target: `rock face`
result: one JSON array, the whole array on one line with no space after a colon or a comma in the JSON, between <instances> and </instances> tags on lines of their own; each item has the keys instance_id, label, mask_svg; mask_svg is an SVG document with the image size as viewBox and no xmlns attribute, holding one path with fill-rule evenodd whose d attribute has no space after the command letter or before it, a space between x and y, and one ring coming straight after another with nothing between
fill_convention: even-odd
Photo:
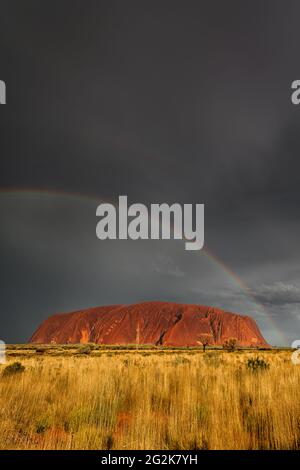
<instances>
[{"instance_id":1,"label":"rock face","mask_svg":"<svg viewBox=\"0 0 300 470\"><path fill-rule=\"evenodd\" d=\"M29 340L33 343L56 343L60 344L71 343L126 344L149 344L169 346L197 346L200 339L207 339L210 345L222 345L227 338L236 338L240 346L253 346L268 347L267 343L260 332L256 322L250 317L236 314L219 309L205 306L162 302L145 302L131 305L117 305L98 307L67 313L53 315L43 322Z\"/></svg>"}]
</instances>

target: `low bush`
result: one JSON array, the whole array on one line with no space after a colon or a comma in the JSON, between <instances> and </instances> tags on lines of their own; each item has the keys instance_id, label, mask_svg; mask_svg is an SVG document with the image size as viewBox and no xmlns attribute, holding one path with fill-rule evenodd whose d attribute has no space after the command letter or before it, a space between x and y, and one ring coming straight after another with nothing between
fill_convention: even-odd
<instances>
[{"instance_id":1,"label":"low bush","mask_svg":"<svg viewBox=\"0 0 300 470\"><path fill-rule=\"evenodd\" d=\"M233 338L230 338L226 340L223 345L223 349L227 350L228 352L232 352L236 350L238 345L237 339Z\"/></svg>"},{"instance_id":2,"label":"low bush","mask_svg":"<svg viewBox=\"0 0 300 470\"><path fill-rule=\"evenodd\" d=\"M25 366L24 366L19 362L15 362L6 366L3 372L3 376L7 376L23 372L25 370Z\"/></svg>"},{"instance_id":3,"label":"low bush","mask_svg":"<svg viewBox=\"0 0 300 470\"><path fill-rule=\"evenodd\" d=\"M93 347L92 349L91 345L87 344L85 345L80 347L78 351L79 354L87 355L91 354Z\"/></svg>"},{"instance_id":4,"label":"low bush","mask_svg":"<svg viewBox=\"0 0 300 470\"><path fill-rule=\"evenodd\" d=\"M46 349L41 347L37 347L39 348L36 348L36 353L39 354L44 354L46 351Z\"/></svg>"},{"instance_id":5,"label":"low bush","mask_svg":"<svg viewBox=\"0 0 300 470\"><path fill-rule=\"evenodd\" d=\"M247 364L247 368L253 372L255 372L269 369L270 365L270 363L269 363L262 358L258 357L254 358L252 358L248 359Z\"/></svg>"}]
</instances>

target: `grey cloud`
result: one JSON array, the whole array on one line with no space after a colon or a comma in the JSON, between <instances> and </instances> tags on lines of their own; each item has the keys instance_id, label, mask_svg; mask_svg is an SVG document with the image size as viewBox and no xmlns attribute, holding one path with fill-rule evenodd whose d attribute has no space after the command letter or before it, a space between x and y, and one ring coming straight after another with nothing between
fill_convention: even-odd
<instances>
[{"instance_id":1,"label":"grey cloud","mask_svg":"<svg viewBox=\"0 0 300 470\"><path fill-rule=\"evenodd\" d=\"M159 299L210 304L253 315L276 343L276 331L264 319L263 308L274 319L289 341L298 327L298 289L300 285L299 218L300 193L299 189L300 109L290 104L290 85L299 73L298 55L300 6L298 0L290 0L288 4L274 0L242 2L238 0L191 2L183 7L182 2L98 1L74 2L71 9L68 1L15 1L1 2L0 32L1 72L7 86L8 105L1 108L0 188L31 188L94 195L94 201L82 202L81 198L29 196L21 193L10 198L0 193L1 241L0 290L2 306L0 326L8 340L25 341L37 323L56 310L69 310L102 303L131 302L148 299ZM95 239L95 209L98 199L116 200L119 194L127 194L131 202L205 203L205 245L221 262L214 261L203 253L186 253L182 245L174 242L144 243L119 242L102 244Z\"/></svg>"},{"instance_id":2,"label":"grey cloud","mask_svg":"<svg viewBox=\"0 0 300 470\"><path fill-rule=\"evenodd\" d=\"M174 277L176 277L181 278L185 276L185 272L177 265L174 262L171 257L169 257L165 255L159 254L153 262L154 270L155 272L168 275Z\"/></svg>"},{"instance_id":3,"label":"grey cloud","mask_svg":"<svg viewBox=\"0 0 300 470\"><path fill-rule=\"evenodd\" d=\"M285 306L292 304L299 304L300 309L300 287L296 285L292 284L287 284L283 282L277 282L270 285L263 285L257 288L253 293L256 299L261 303L265 305L272 306L272 305Z\"/></svg>"}]
</instances>

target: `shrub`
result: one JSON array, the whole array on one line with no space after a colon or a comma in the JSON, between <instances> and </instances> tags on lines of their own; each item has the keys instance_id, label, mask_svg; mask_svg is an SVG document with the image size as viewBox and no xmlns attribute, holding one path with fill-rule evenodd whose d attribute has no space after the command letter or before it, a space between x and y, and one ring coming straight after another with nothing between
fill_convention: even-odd
<instances>
[{"instance_id":1,"label":"shrub","mask_svg":"<svg viewBox=\"0 0 300 470\"><path fill-rule=\"evenodd\" d=\"M255 372L269 369L270 365L270 363L269 363L262 358L258 357L254 358L252 358L248 359L247 364L247 368L253 372Z\"/></svg>"},{"instance_id":2,"label":"shrub","mask_svg":"<svg viewBox=\"0 0 300 470\"><path fill-rule=\"evenodd\" d=\"M46 350L44 349L46 348L38 347L40 348L36 348L36 353L39 354L44 354Z\"/></svg>"},{"instance_id":3,"label":"shrub","mask_svg":"<svg viewBox=\"0 0 300 470\"><path fill-rule=\"evenodd\" d=\"M87 355L91 354L92 350L91 346L88 344L80 347L78 352L79 354L83 354Z\"/></svg>"},{"instance_id":4,"label":"shrub","mask_svg":"<svg viewBox=\"0 0 300 470\"><path fill-rule=\"evenodd\" d=\"M39 420L36 425L36 432L37 434L41 434L47 431L50 427L50 426L49 422L47 418L43 418Z\"/></svg>"},{"instance_id":5,"label":"shrub","mask_svg":"<svg viewBox=\"0 0 300 470\"><path fill-rule=\"evenodd\" d=\"M223 345L223 349L228 350L226 351L232 352L236 350L237 346L237 339L233 338L230 338L225 341Z\"/></svg>"},{"instance_id":6,"label":"shrub","mask_svg":"<svg viewBox=\"0 0 300 470\"><path fill-rule=\"evenodd\" d=\"M25 366L24 366L19 362L15 362L11 364L5 367L5 368L2 375L7 376L23 372L25 370Z\"/></svg>"}]
</instances>

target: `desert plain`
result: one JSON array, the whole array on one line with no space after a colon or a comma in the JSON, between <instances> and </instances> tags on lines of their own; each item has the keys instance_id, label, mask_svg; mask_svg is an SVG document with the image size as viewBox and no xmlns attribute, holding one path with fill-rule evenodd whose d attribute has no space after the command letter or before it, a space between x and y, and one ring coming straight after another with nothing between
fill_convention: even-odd
<instances>
[{"instance_id":1,"label":"desert plain","mask_svg":"<svg viewBox=\"0 0 300 470\"><path fill-rule=\"evenodd\" d=\"M219 348L210 348L204 352L202 347L174 348L146 346L72 345L11 345L7 347L7 363L0 365L0 449L161 449L165 450L262 449L300 449L300 365L293 364L291 360L292 351L287 349L272 349L266 350L240 349L229 351Z\"/></svg>"}]
</instances>

